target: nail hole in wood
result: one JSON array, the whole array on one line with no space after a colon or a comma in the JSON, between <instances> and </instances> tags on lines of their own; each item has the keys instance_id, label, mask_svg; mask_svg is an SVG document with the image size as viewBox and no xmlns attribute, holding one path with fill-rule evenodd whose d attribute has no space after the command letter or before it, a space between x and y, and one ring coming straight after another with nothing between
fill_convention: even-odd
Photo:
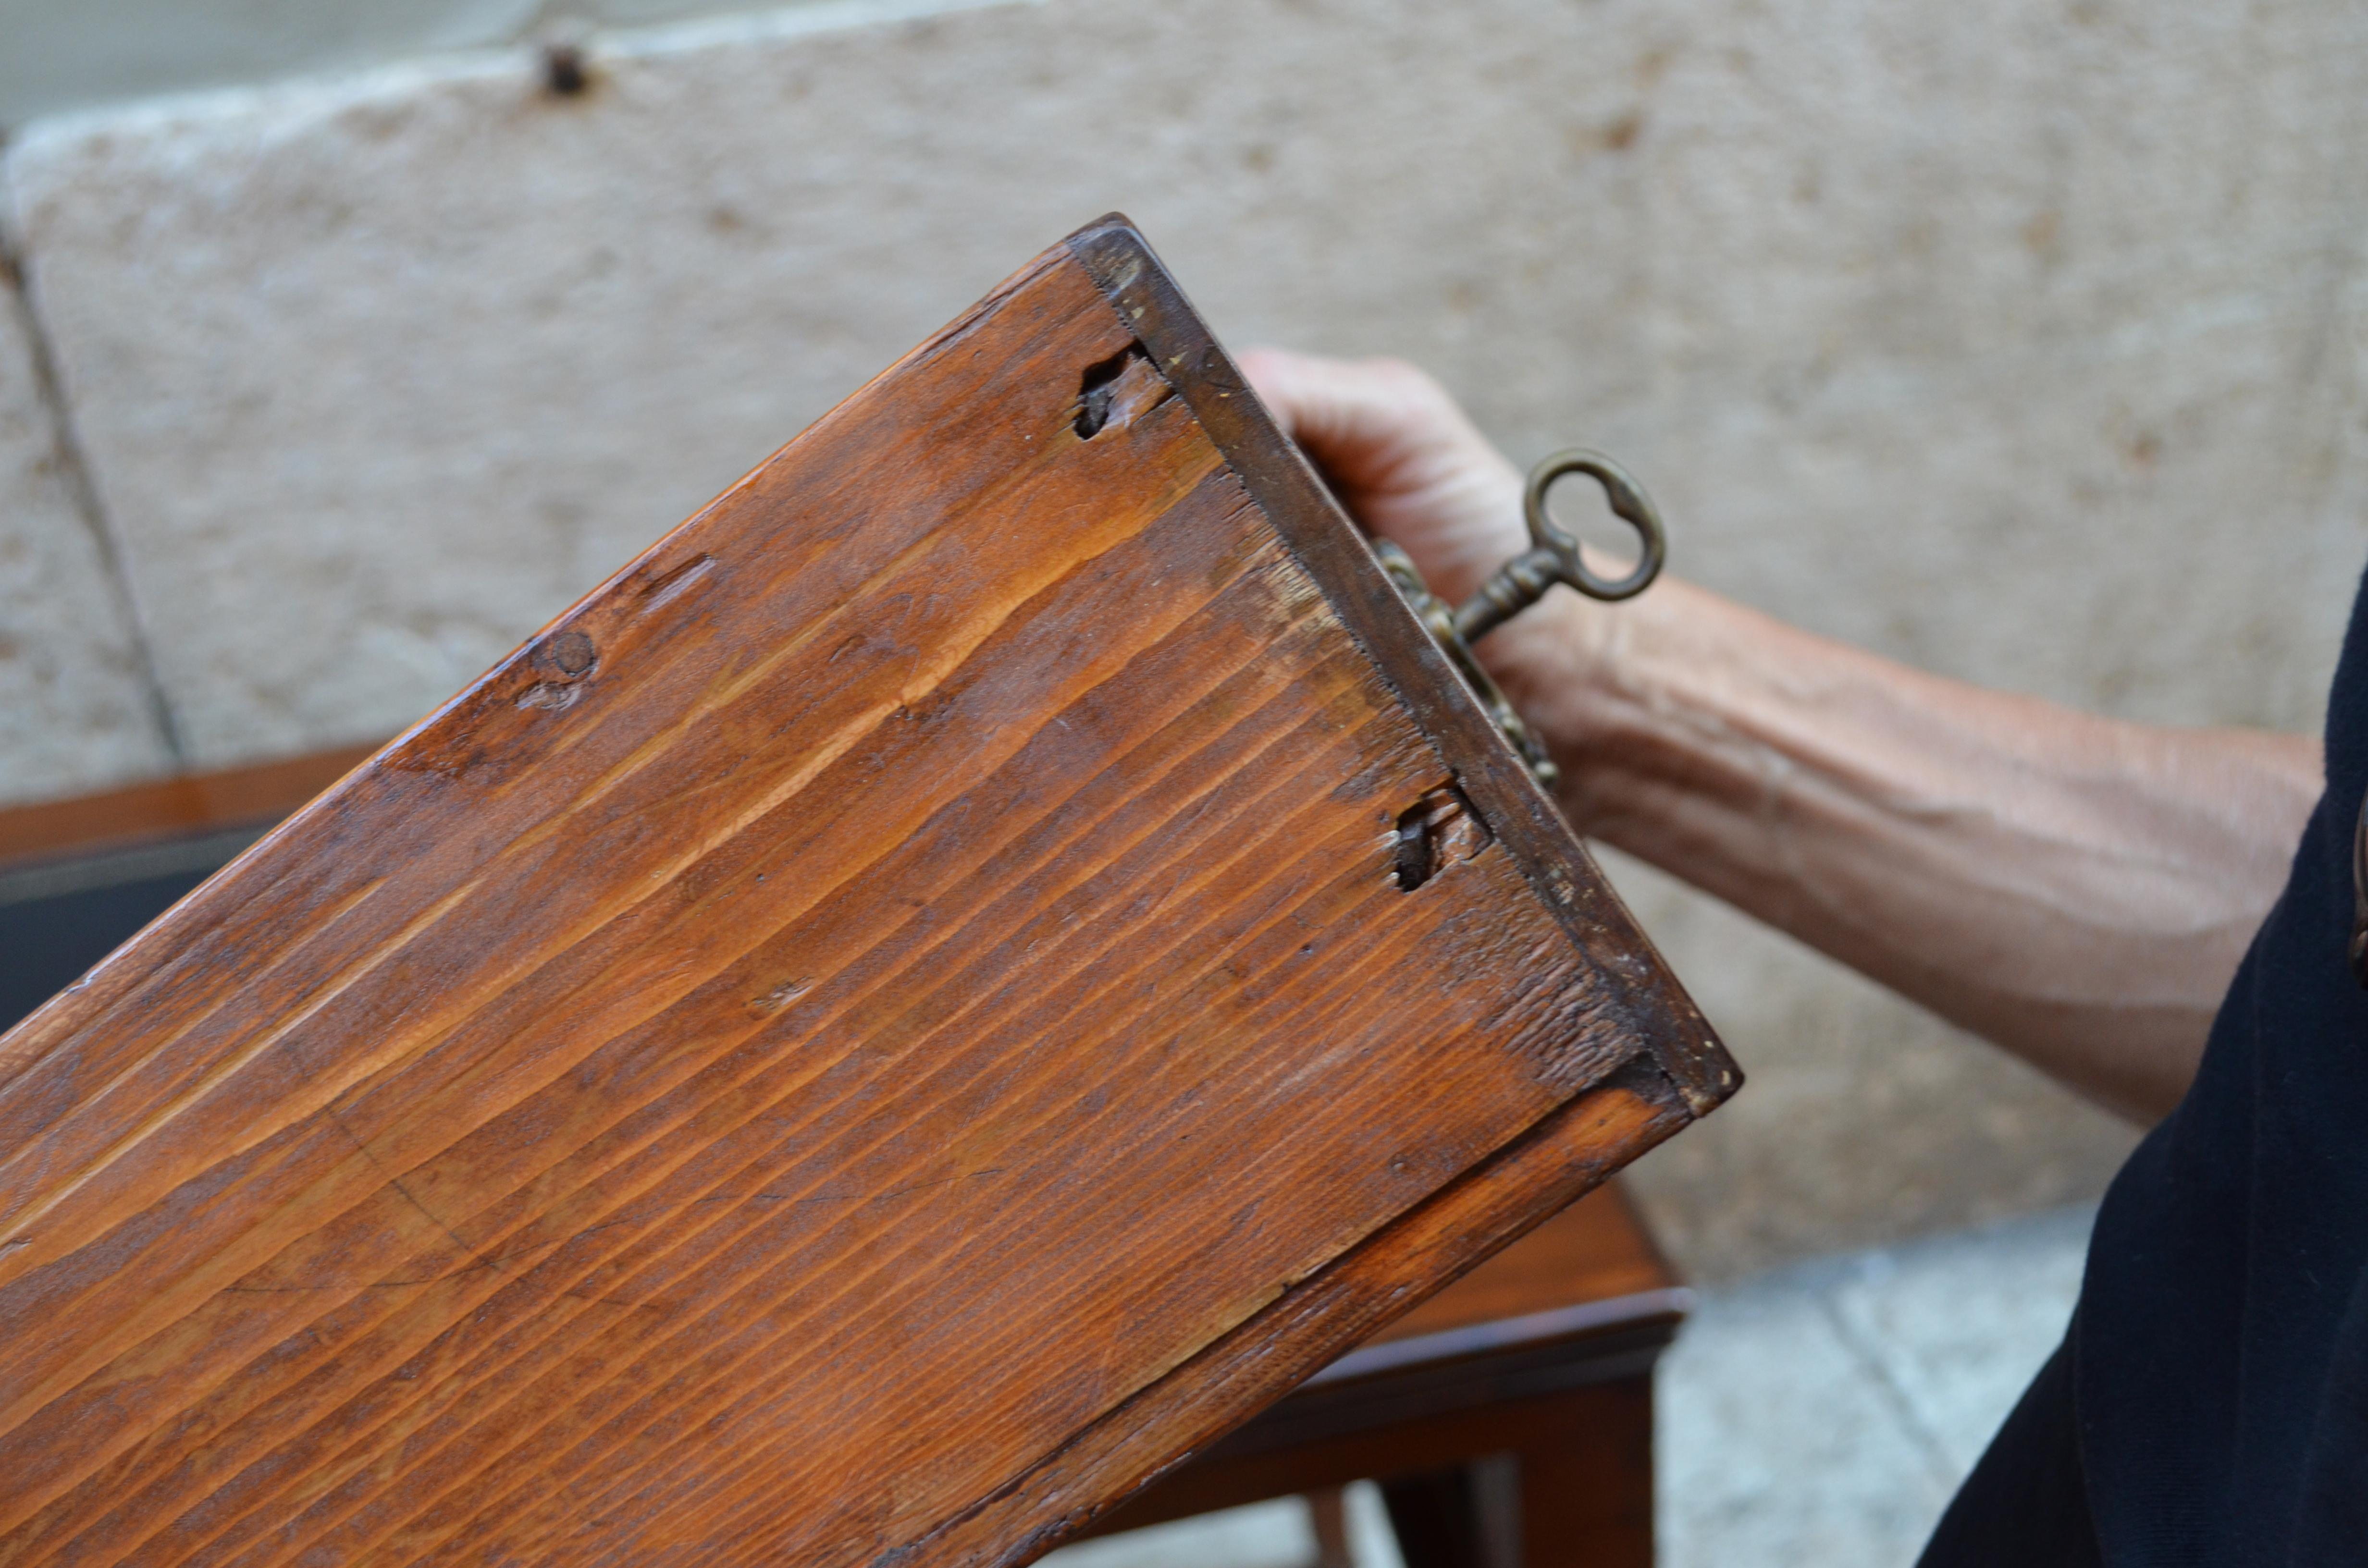
<instances>
[{"instance_id":1,"label":"nail hole in wood","mask_svg":"<svg viewBox=\"0 0 2368 1568\"><path fill-rule=\"evenodd\" d=\"M1414 892L1446 867L1471 859L1493 843L1493 833L1457 787L1451 784L1430 790L1397 818L1394 845L1395 883L1401 892Z\"/></svg>"},{"instance_id":2,"label":"nail hole in wood","mask_svg":"<svg viewBox=\"0 0 2368 1568\"><path fill-rule=\"evenodd\" d=\"M1427 801L1418 801L1398 817L1395 849L1396 886L1401 892L1412 892L1429 881L1436 869L1429 805Z\"/></svg>"},{"instance_id":3,"label":"nail hole in wood","mask_svg":"<svg viewBox=\"0 0 2368 1568\"><path fill-rule=\"evenodd\" d=\"M572 629L556 633L550 645L552 661L562 672L570 676L579 676L591 671L598 663L597 649L591 638L582 631Z\"/></svg>"}]
</instances>

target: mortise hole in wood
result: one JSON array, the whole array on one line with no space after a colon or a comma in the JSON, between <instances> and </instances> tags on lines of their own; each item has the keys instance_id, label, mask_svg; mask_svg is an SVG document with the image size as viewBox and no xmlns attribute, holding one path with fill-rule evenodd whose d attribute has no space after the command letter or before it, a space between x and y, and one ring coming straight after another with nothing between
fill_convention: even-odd
<instances>
[{"instance_id":1,"label":"mortise hole in wood","mask_svg":"<svg viewBox=\"0 0 2368 1568\"><path fill-rule=\"evenodd\" d=\"M1172 390L1138 344L1130 344L1126 349L1087 369L1082 378L1074 427L1080 438L1089 440L1110 428L1122 428L1169 397Z\"/></svg>"},{"instance_id":2,"label":"mortise hole in wood","mask_svg":"<svg viewBox=\"0 0 2368 1568\"><path fill-rule=\"evenodd\" d=\"M1108 425L1112 391L1130 358L1139 357L1140 349L1131 344L1127 348L1105 360L1087 368L1082 378L1075 427L1081 439L1092 439Z\"/></svg>"},{"instance_id":3,"label":"mortise hole in wood","mask_svg":"<svg viewBox=\"0 0 2368 1568\"><path fill-rule=\"evenodd\" d=\"M1400 892L1412 892L1429 880L1436 868L1429 798L1407 809L1397 821L1395 842L1395 881Z\"/></svg>"},{"instance_id":4,"label":"mortise hole in wood","mask_svg":"<svg viewBox=\"0 0 2368 1568\"><path fill-rule=\"evenodd\" d=\"M1494 841L1492 831L1456 786L1450 784L1430 790L1398 817L1395 839L1395 882L1400 891L1411 893L1444 867L1473 858Z\"/></svg>"}]
</instances>

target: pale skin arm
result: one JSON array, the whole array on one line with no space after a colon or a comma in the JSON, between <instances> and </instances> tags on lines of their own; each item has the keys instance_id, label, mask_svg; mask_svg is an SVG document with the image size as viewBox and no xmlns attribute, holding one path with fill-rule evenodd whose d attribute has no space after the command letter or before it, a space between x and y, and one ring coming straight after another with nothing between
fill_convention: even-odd
<instances>
[{"instance_id":1,"label":"pale skin arm","mask_svg":"<svg viewBox=\"0 0 2368 1568\"><path fill-rule=\"evenodd\" d=\"M1563 771L1562 805L1579 831L1641 857L1839 959L2141 1123L2166 1115L2192 1080L2214 1010L2253 933L2283 884L2292 853L2322 785L2317 741L2260 731L2146 727L1943 679L1796 630L1688 584L1665 578L1637 601L1605 607L1562 589L1481 642L1482 660L1549 745ZM1520 476L1429 378L1395 361L1330 361L1266 350L1245 358L1248 376L1364 526L1406 546L1436 590L1453 600L1523 545Z\"/></svg>"}]
</instances>

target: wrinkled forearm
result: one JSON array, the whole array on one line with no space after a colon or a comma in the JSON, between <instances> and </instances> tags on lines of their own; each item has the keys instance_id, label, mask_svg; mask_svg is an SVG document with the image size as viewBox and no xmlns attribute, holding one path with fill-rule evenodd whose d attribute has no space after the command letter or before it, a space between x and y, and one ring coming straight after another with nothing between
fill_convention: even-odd
<instances>
[{"instance_id":1,"label":"wrinkled forearm","mask_svg":"<svg viewBox=\"0 0 2368 1568\"><path fill-rule=\"evenodd\" d=\"M2293 849L2321 785L2317 743L2267 733L2136 726L1941 679L1792 629L1688 585L1666 582L1637 602L1606 609L1561 593L1483 643L1484 656L1562 764L1565 806L1580 829L1660 866L1869 974L2136 1119L2157 1119L2185 1092L2225 986L2285 877Z\"/></svg>"}]
</instances>

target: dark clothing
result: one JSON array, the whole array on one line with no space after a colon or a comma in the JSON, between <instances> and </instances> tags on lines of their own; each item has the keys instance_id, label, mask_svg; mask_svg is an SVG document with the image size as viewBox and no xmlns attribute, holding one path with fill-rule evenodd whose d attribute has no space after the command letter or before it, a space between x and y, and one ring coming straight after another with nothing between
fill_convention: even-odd
<instances>
[{"instance_id":1,"label":"dark clothing","mask_svg":"<svg viewBox=\"0 0 2368 1568\"><path fill-rule=\"evenodd\" d=\"M1961 1488L1919 1562L1919 1568L2094 1568L2100 1561L2088 1507L2072 1389L2076 1347L2070 1335L2050 1358L1996 1436L1983 1460Z\"/></svg>"},{"instance_id":2,"label":"dark clothing","mask_svg":"<svg viewBox=\"0 0 2368 1568\"><path fill-rule=\"evenodd\" d=\"M2179 1108L2144 1141L2110 1187L2096 1222L2072 1333L2002 1429L1941 1523L1921 1562L1930 1568L1972 1564L2250 1565L2368 1562L2368 995L2347 961L2354 915L2353 848L2368 774L2368 588L2348 631L2326 722L2328 788L2306 829L2285 890L2257 936L2217 1016L2199 1074Z\"/></svg>"}]
</instances>

